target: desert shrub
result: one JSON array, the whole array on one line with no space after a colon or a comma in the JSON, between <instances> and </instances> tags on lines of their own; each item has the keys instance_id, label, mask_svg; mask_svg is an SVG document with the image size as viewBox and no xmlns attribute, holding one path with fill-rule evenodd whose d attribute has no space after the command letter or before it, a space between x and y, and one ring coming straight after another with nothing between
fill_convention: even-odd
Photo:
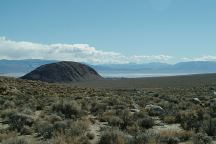
<instances>
[{"instance_id":1,"label":"desert shrub","mask_svg":"<svg viewBox=\"0 0 216 144\"><path fill-rule=\"evenodd\" d=\"M210 109L209 107L210 111L212 117L216 117L216 99L213 99L211 100L209 106L210 104Z\"/></svg>"},{"instance_id":2,"label":"desert shrub","mask_svg":"<svg viewBox=\"0 0 216 144\"><path fill-rule=\"evenodd\" d=\"M58 103L53 105L52 107L53 111L58 113L59 115L63 115L64 118L69 118L78 117L80 115L81 111L81 107L76 101L72 101L66 102L62 101Z\"/></svg>"},{"instance_id":3,"label":"desert shrub","mask_svg":"<svg viewBox=\"0 0 216 144\"><path fill-rule=\"evenodd\" d=\"M4 110L5 109L10 108L14 108L15 107L15 103L13 101L7 100L6 100L3 105Z\"/></svg>"},{"instance_id":4,"label":"desert shrub","mask_svg":"<svg viewBox=\"0 0 216 144\"><path fill-rule=\"evenodd\" d=\"M90 139L91 139L91 140L95 138L95 134L93 133L88 132L86 136Z\"/></svg>"},{"instance_id":5,"label":"desert shrub","mask_svg":"<svg viewBox=\"0 0 216 144\"><path fill-rule=\"evenodd\" d=\"M23 138L19 138L15 137L16 138L11 138L6 140L1 143L3 144L29 144L29 142Z\"/></svg>"},{"instance_id":6,"label":"desert shrub","mask_svg":"<svg viewBox=\"0 0 216 144\"><path fill-rule=\"evenodd\" d=\"M32 128L28 126L24 126L22 129L21 134L26 135L31 135L33 133L33 129Z\"/></svg>"},{"instance_id":7,"label":"desert shrub","mask_svg":"<svg viewBox=\"0 0 216 144\"><path fill-rule=\"evenodd\" d=\"M56 134L53 139L52 142L53 140L53 144L90 144L87 137L79 136L71 136L67 134L63 133L56 133Z\"/></svg>"},{"instance_id":8,"label":"desert shrub","mask_svg":"<svg viewBox=\"0 0 216 144\"><path fill-rule=\"evenodd\" d=\"M211 144L212 142L212 141L211 137L210 137L206 135L208 134L198 133L194 135L193 138L193 143L196 144Z\"/></svg>"},{"instance_id":9,"label":"desert shrub","mask_svg":"<svg viewBox=\"0 0 216 144\"><path fill-rule=\"evenodd\" d=\"M137 122L134 122L132 125L127 127L127 131L129 134L134 135L138 132L140 131L140 130L139 126Z\"/></svg>"},{"instance_id":10,"label":"desert shrub","mask_svg":"<svg viewBox=\"0 0 216 144\"><path fill-rule=\"evenodd\" d=\"M40 121L36 123L35 128L36 133L37 131L38 136L40 136L46 139L49 139L53 136L54 132L54 126L51 124L45 121Z\"/></svg>"},{"instance_id":11,"label":"desert shrub","mask_svg":"<svg viewBox=\"0 0 216 144\"><path fill-rule=\"evenodd\" d=\"M109 122L109 119L114 116L115 116L115 112L113 111L105 111L103 114L99 115L99 117L100 121L105 122Z\"/></svg>"},{"instance_id":12,"label":"desert shrub","mask_svg":"<svg viewBox=\"0 0 216 144\"><path fill-rule=\"evenodd\" d=\"M31 108L27 107L26 107L22 109L22 113L24 114L31 115L33 112Z\"/></svg>"},{"instance_id":13,"label":"desert shrub","mask_svg":"<svg viewBox=\"0 0 216 144\"><path fill-rule=\"evenodd\" d=\"M163 115L163 121L168 124L172 124L176 123L176 117L174 116L169 115L165 115L164 117Z\"/></svg>"},{"instance_id":14,"label":"desert shrub","mask_svg":"<svg viewBox=\"0 0 216 144\"><path fill-rule=\"evenodd\" d=\"M108 121L111 126L119 127L123 122L122 119L117 116L112 116L114 117L110 117Z\"/></svg>"},{"instance_id":15,"label":"desert shrub","mask_svg":"<svg viewBox=\"0 0 216 144\"><path fill-rule=\"evenodd\" d=\"M15 112L16 113L10 113L8 116L8 123L10 127L11 130L15 130L22 133L24 126L28 126L31 127L34 122L33 118L27 115Z\"/></svg>"},{"instance_id":16,"label":"desert shrub","mask_svg":"<svg viewBox=\"0 0 216 144\"><path fill-rule=\"evenodd\" d=\"M135 143L138 144L145 144L154 143L158 143L159 139L159 135L156 133L152 131L144 131L146 132L141 132L137 134L136 133L135 139Z\"/></svg>"},{"instance_id":17,"label":"desert shrub","mask_svg":"<svg viewBox=\"0 0 216 144\"><path fill-rule=\"evenodd\" d=\"M96 102L97 103L93 103L91 108L91 112L94 113L98 114L102 113L106 111L107 105L106 103Z\"/></svg>"},{"instance_id":18,"label":"desert shrub","mask_svg":"<svg viewBox=\"0 0 216 144\"><path fill-rule=\"evenodd\" d=\"M163 141L163 139L166 141L171 138L177 138L182 141L186 141L190 139L192 136L192 132L190 131L181 131L169 130L165 130L160 132L160 137Z\"/></svg>"},{"instance_id":19,"label":"desert shrub","mask_svg":"<svg viewBox=\"0 0 216 144\"><path fill-rule=\"evenodd\" d=\"M127 109L125 110L123 110L120 116L120 117L123 121L122 126L121 124L121 129L126 129L129 124L130 126L133 117L132 116L129 110Z\"/></svg>"},{"instance_id":20,"label":"desert shrub","mask_svg":"<svg viewBox=\"0 0 216 144\"><path fill-rule=\"evenodd\" d=\"M187 130L195 129L197 132L201 126L202 119L200 115L195 111L191 110L192 111L183 111L177 114L176 118L183 128Z\"/></svg>"},{"instance_id":21,"label":"desert shrub","mask_svg":"<svg viewBox=\"0 0 216 144\"><path fill-rule=\"evenodd\" d=\"M139 126L144 129L148 129L153 127L154 125L154 120L150 117L146 117L144 118L143 118L139 120L138 121Z\"/></svg>"},{"instance_id":22,"label":"desert shrub","mask_svg":"<svg viewBox=\"0 0 216 144\"><path fill-rule=\"evenodd\" d=\"M54 123L58 121L62 121L63 119L59 116L55 114L50 114L52 115L48 115L45 117L45 121L46 120L53 124Z\"/></svg>"},{"instance_id":23,"label":"desert shrub","mask_svg":"<svg viewBox=\"0 0 216 144\"><path fill-rule=\"evenodd\" d=\"M147 117L148 115L149 114L145 111L141 111L139 112L135 112L133 116L134 121L135 120Z\"/></svg>"},{"instance_id":24,"label":"desert shrub","mask_svg":"<svg viewBox=\"0 0 216 144\"><path fill-rule=\"evenodd\" d=\"M79 121L74 121L68 122L67 127L65 124L67 123L63 122L65 123L58 122L58 126L56 125L54 125L55 131L53 139L55 144L63 144L61 143L68 144L88 144L88 139L92 138L94 136L90 135L85 135L87 130L89 126L89 123L87 121L81 120ZM58 127L57 129L55 128Z\"/></svg>"},{"instance_id":25,"label":"desert shrub","mask_svg":"<svg viewBox=\"0 0 216 144\"><path fill-rule=\"evenodd\" d=\"M68 126L68 125L67 121L56 121L53 125L54 130L60 132L64 131L62 132L64 132L66 128L67 130Z\"/></svg>"},{"instance_id":26,"label":"desert shrub","mask_svg":"<svg viewBox=\"0 0 216 144\"><path fill-rule=\"evenodd\" d=\"M115 115L117 114L113 111L107 111L103 113L100 117L100 121L104 122L108 122L111 126L118 127L123 123L123 120L118 116Z\"/></svg>"},{"instance_id":27,"label":"desert shrub","mask_svg":"<svg viewBox=\"0 0 216 144\"><path fill-rule=\"evenodd\" d=\"M160 134L160 140L161 142L170 143L176 143L174 142L178 143L180 141L185 141L189 140L192 136L192 132L190 131L181 131L167 130L163 130L165 131L161 131Z\"/></svg>"},{"instance_id":28,"label":"desert shrub","mask_svg":"<svg viewBox=\"0 0 216 144\"><path fill-rule=\"evenodd\" d=\"M178 138L174 137L169 137L166 141L167 144L178 144L180 141Z\"/></svg>"},{"instance_id":29,"label":"desert shrub","mask_svg":"<svg viewBox=\"0 0 216 144\"><path fill-rule=\"evenodd\" d=\"M182 132L178 132L178 137L180 140L181 141L187 141L192 137L193 133L192 131L180 131Z\"/></svg>"},{"instance_id":30,"label":"desert shrub","mask_svg":"<svg viewBox=\"0 0 216 144\"><path fill-rule=\"evenodd\" d=\"M206 133L210 136L216 136L216 118L207 117L205 121L203 123L203 128Z\"/></svg>"},{"instance_id":31,"label":"desert shrub","mask_svg":"<svg viewBox=\"0 0 216 144\"><path fill-rule=\"evenodd\" d=\"M79 121L71 122L70 127L71 128L67 129L67 132L72 136L79 136L84 135L84 134L87 130L89 126L89 122L87 121L81 120Z\"/></svg>"},{"instance_id":32,"label":"desert shrub","mask_svg":"<svg viewBox=\"0 0 216 144\"><path fill-rule=\"evenodd\" d=\"M101 138L99 142L99 144L125 144L125 140L124 135L123 133L117 130L112 129L108 129L110 130L107 130L102 133Z\"/></svg>"},{"instance_id":33,"label":"desert shrub","mask_svg":"<svg viewBox=\"0 0 216 144\"><path fill-rule=\"evenodd\" d=\"M1 85L0 88L0 94L4 95L8 94L9 90L9 87L6 85Z\"/></svg>"},{"instance_id":34,"label":"desert shrub","mask_svg":"<svg viewBox=\"0 0 216 144\"><path fill-rule=\"evenodd\" d=\"M82 100L81 103L82 109L85 110L89 111L91 108L91 104L89 100Z\"/></svg>"}]
</instances>

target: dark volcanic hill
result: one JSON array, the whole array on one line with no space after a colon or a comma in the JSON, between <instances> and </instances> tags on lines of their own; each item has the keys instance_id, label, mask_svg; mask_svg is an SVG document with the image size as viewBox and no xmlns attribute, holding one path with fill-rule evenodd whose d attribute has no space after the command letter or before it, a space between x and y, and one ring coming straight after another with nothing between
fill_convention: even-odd
<instances>
[{"instance_id":1,"label":"dark volcanic hill","mask_svg":"<svg viewBox=\"0 0 216 144\"><path fill-rule=\"evenodd\" d=\"M60 62L43 65L37 68L31 72L20 78L24 79L33 80L38 80L48 82L74 82L83 81L96 80L103 79L95 70L87 65L75 62L70 62L62 61L64 62Z\"/></svg>"}]
</instances>

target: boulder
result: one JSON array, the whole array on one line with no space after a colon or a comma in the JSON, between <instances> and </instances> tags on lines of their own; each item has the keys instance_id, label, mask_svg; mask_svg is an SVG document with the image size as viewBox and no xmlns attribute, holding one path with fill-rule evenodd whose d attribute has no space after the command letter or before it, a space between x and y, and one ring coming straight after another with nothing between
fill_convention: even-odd
<instances>
[{"instance_id":1,"label":"boulder","mask_svg":"<svg viewBox=\"0 0 216 144\"><path fill-rule=\"evenodd\" d=\"M165 114L165 110L161 107L157 105L155 105L149 104L151 105L146 105L145 109L148 111L149 115L156 116L160 116L164 114Z\"/></svg>"}]
</instances>

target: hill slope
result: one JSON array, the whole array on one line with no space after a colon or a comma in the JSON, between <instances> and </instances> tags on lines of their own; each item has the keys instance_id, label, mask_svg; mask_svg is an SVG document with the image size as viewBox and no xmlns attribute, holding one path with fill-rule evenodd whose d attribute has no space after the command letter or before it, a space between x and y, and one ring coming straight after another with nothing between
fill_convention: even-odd
<instances>
[{"instance_id":1,"label":"hill slope","mask_svg":"<svg viewBox=\"0 0 216 144\"><path fill-rule=\"evenodd\" d=\"M76 82L81 81L98 80L103 78L92 68L84 64L79 63L75 62L70 62L62 61L64 62L60 62L43 65L37 68L31 72L20 78L24 79L33 80L38 80L48 82Z\"/></svg>"}]
</instances>

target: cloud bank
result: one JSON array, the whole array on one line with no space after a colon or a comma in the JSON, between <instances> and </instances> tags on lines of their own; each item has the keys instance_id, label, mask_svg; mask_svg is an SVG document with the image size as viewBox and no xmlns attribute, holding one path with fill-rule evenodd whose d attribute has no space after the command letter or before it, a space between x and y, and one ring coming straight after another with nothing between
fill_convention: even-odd
<instances>
[{"instance_id":1,"label":"cloud bank","mask_svg":"<svg viewBox=\"0 0 216 144\"><path fill-rule=\"evenodd\" d=\"M104 51L98 50L94 47L91 46L87 44L60 44L62 43L54 44L43 44L24 41L15 41L7 39L4 37L0 37L0 59L37 59L58 60L62 60L73 61L89 63L94 64L113 64L136 63L159 62L166 62L171 59L172 59L172 57L167 55L150 55L152 56L144 55L136 55L128 56L118 53L110 51Z\"/></svg>"},{"instance_id":2,"label":"cloud bank","mask_svg":"<svg viewBox=\"0 0 216 144\"><path fill-rule=\"evenodd\" d=\"M187 61L216 61L216 56L210 55L206 55L199 57L188 57L178 58L171 56L162 54L158 55L135 55L127 56L116 52L99 50L87 44L64 44L60 43L54 44L43 44L24 41L15 41L7 39L4 37L0 37L0 59L11 59L15 60L24 59L38 59L53 60L57 60L74 61L87 63L92 64L117 64L136 63L141 64L139 63L160 62L164 62L168 63L172 61L172 62Z\"/></svg>"},{"instance_id":3,"label":"cloud bank","mask_svg":"<svg viewBox=\"0 0 216 144\"><path fill-rule=\"evenodd\" d=\"M181 58L182 61L216 61L216 56L210 55L204 55L200 57L186 58L188 57Z\"/></svg>"}]
</instances>

